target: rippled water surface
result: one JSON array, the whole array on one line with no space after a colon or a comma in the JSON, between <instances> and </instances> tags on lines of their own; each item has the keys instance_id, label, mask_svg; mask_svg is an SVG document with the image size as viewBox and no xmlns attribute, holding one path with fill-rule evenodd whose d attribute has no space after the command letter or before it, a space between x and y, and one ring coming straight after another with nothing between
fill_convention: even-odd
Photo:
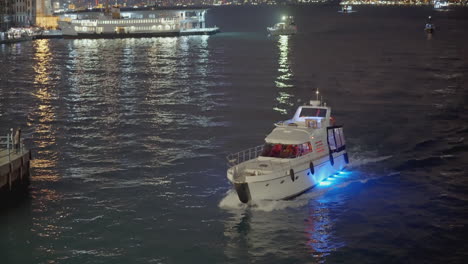
<instances>
[{"instance_id":1,"label":"rippled water surface","mask_svg":"<svg viewBox=\"0 0 468 264\"><path fill-rule=\"evenodd\" d=\"M21 126L29 135L27 143L33 150L33 176L28 199L0 213L0 254L4 263L464 263L468 257L466 239L468 232L468 117L466 104L468 97L468 19L466 8L436 13L428 7L408 8L356 8L356 13L340 14L335 6L306 6L302 7L244 7L211 9L208 20L222 28L223 33L212 36L110 40L41 40L0 46L0 133L7 133L8 128ZM351 164L349 171L330 186L316 188L292 201L258 202L249 207L240 205L226 178L226 154L261 144L274 122L291 117L297 105L312 99L316 88L320 89L338 122L344 124ZM292 37L268 37L264 30L285 13L295 15L301 33ZM430 39L422 32L427 15L433 16L438 31Z\"/></svg>"}]
</instances>

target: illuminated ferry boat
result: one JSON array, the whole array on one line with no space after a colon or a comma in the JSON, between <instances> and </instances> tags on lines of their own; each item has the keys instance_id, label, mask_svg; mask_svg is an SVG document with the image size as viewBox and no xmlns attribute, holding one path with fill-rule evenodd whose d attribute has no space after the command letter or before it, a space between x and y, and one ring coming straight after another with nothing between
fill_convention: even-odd
<instances>
[{"instance_id":1,"label":"illuminated ferry boat","mask_svg":"<svg viewBox=\"0 0 468 264\"><path fill-rule=\"evenodd\" d=\"M106 12L93 12L71 13L62 15L58 23L64 37L67 38L115 38L165 36L194 35L213 34L219 32L219 27L205 27L205 15L208 9L188 9L180 10L176 9L148 10L132 10L122 11L117 7L113 7Z\"/></svg>"},{"instance_id":2,"label":"illuminated ferry boat","mask_svg":"<svg viewBox=\"0 0 468 264\"><path fill-rule=\"evenodd\" d=\"M267 27L267 31L268 31L270 35L274 36L283 35L292 35L297 33L297 27L295 23L294 18L291 16L283 16L282 18L282 22L276 24L272 27Z\"/></svg>"},{"instance_id":3,"label":"illuminated ferry boat","mask_svg":"<svg viewBox=\"0 0 468 264\"><path fill-rule=\"evenodd\" d=\"M265 144L227 156L229 168L227 172L227 178L233 184L241 202L247 203L252 200L279 200L292 198L301 194L325 180L330 176L343 170L349 162L342 126L336 125L334 120L331 116L331 108L317 100L312 100L309 105L299 106L292 119L277 123L275 128L265 139Z\"/></svg>"}]
</instances>

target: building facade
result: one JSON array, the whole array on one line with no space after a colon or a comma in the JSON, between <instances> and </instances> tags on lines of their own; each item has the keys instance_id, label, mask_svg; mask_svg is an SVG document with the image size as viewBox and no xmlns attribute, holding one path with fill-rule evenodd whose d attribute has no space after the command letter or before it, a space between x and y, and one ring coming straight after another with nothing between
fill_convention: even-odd
<instances>
[{"instance_id":1,"label":"building facade","mask_svg":"<svg viewBox=\"0 0 468 264\"><path fill-rule=\"evenodd\" d=\"M0 0L0 31L6 31L12 27L21 27L33 25L35 24L36 0Z\"/></svg>"},{"instance_id":2,"label":"building facade","mask_svg":"<svg viewBox=\"0 0 468 264\"><path fill-rule=\"evenodd\" d=\"M0 31L5 31L13 25L14 6L15 2L14 0L0 0Z\"/></svg>"},{"instance_id":3,"label":"building facade","mask_svg":"<svg viewBox=\"0 0 468 264\"><path fill-rule=\"evenodd\" d=\"M34 0L15 0L13 8L14 10L13 20L14 26L19 26L21 27L26 26L30 26L35 24L36 5L36 1Z\"/></svg>"}]
</instances>

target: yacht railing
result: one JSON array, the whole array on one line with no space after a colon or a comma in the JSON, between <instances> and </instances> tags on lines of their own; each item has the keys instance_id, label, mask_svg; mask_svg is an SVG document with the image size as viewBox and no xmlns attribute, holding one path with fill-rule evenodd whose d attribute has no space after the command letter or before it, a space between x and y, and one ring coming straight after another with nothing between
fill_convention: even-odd
<instances>
[{"instance_id":1,"label":"yacht railing","mask_svg":"<svg viewBox=\"0 0 468 264\"><path fill-rule=\"evenodd\" d=\"M232 167L237 165L243 162L256 158L261 155L264 145L254 147L236 153L230 154L227 157L228 163L228 167Z\"/></svg>"}]
</instances>

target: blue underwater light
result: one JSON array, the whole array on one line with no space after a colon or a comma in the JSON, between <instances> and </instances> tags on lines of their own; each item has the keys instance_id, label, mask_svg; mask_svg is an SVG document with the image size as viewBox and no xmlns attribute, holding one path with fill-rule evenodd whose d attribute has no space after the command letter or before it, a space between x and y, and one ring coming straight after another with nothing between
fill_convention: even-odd
<instances>
[{"instance_id":1,"label":"blue underwater light","mask_svg":"<svg viewBox=\"0 0 468 264\"><path fill-rule=\"evenodd\" d=\"M321 182L320 181L319 186L328 186L332 184L332 182L325 180Z\"/></svg>"},{"instance_id":2,"label":"blue underwater light","mask_svg":"<svg viewBox=\"0 0 468 264\"><path fill-rule=\"evenodd\" d=\"M338 171L338 172L328 177L318 184L320 186L329 186L334 183L332 182L338 179L347 177L347 176L352 173L348 171Z\"/></svg>"}]
</instances>

